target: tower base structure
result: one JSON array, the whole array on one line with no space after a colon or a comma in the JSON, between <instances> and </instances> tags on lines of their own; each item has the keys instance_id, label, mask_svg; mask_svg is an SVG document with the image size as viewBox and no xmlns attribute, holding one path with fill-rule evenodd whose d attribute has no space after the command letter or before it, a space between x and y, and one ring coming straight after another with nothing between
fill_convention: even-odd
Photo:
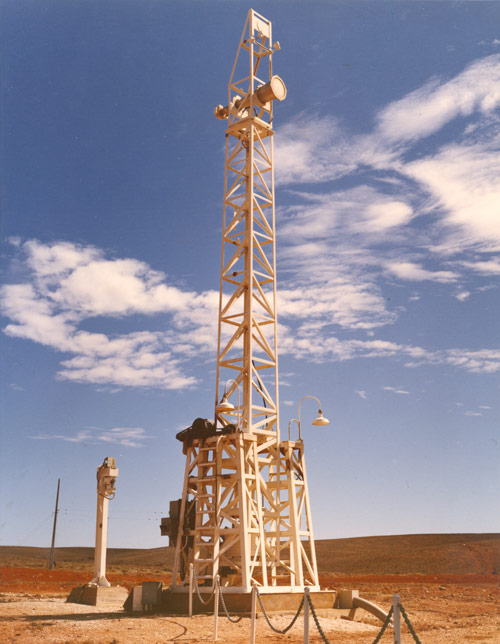
<instances>
[{"instance_id":1,"label":"tower base structure","mask_svg":"<svg viewBox=\"0 0 500 644\"><path fill-rule=\"evenodd\" d=\"M182 616L190 614L190 605L189 588L163 588L162 583L150 581L133 588L123 606L125 612L157 613ZM361 609L369 612L384 623L389 614L374 603L359 597L359 590L327 590L311 590L309 594L316 614L326 617L354 620L357 610ZM259 588L260 600L256 604L256 614L263 614L261 603L266 613L296 613L305 594L296 591L268 592ZM228 588L222 589L223 601L219 598L219 615L225 614L247 616L252 615L252 593L244 593L240 592L230 593ZM203 603L194 591L191 601L192 614L213 614L215 597L212 593L200 591Z\"/></svg>"}]
</instances>

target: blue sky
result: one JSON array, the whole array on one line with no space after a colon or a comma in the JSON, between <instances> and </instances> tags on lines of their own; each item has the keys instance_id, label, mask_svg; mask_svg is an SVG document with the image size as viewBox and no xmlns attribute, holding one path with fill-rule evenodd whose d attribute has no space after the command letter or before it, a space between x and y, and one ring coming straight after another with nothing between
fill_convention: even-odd
<instances>
[{"instance_id":1,"label":"blue sky","mask_svg":"<svg viewBox=\"0 0 500 644\"><path fill-rule=\"evenodd\" d=\"M320 429L309 425L317 410L313 401L304 402L302 413L315 537L322 538L411 533L499 531L500 471L500 328L500 2L315 2L270 2L252 7L273 21L273 36L282 44L273 66L289 88L286 100L275 107L281 428L284 433L303 395L317 395L332 425ZM213 107L225 100L229 75L249 4L245 2L87 1L2 2L2 126L1 153L2 269L1 498L0 541L5 544L49 546L57 477L62 479L57 545L93 545L96 468L106 456L115 456L120 470L116 497L110 505L109 546L142 547L167 545L159 534L158 522L181 492L184 458L174 434L198 416L213 416L217 307L222 215L224 124L213 117Z\"/></svg>"}]
</instances>

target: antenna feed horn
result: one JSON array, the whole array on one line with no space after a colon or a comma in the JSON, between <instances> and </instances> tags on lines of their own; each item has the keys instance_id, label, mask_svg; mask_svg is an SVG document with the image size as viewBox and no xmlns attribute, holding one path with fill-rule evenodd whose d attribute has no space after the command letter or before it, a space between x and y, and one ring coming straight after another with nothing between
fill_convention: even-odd
<instances>
[{"instance_id":1,"label":"antenna feed horn","mask_svg":"<svg viewBox=\"0 0 500 644\"><path fill-rule=\"evenodd\" d=\"M257 88L253 95L253 102L261 106L274 100L282 101L286 98L287 92L286 86L283 80L278 75L273 75L269 82ZM243 98L237 97L229 106L217 105L214 109L214 114L218 119L223 120L228 119L230 114L235 110L239 112L250 105L250 95Z\"/></svg>"}]
</instances>

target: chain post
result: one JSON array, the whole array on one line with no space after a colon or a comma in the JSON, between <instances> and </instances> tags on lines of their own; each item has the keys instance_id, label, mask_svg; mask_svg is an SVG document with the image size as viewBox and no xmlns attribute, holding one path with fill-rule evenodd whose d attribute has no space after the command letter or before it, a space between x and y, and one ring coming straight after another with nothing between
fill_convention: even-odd
<instances>
[{"instance_id":1,"label":"chain post","mask_svg":"<svg viewBox=\"0 0 500 644\"><path fill-rule=\"evenodd\" d=\"M394 644L401 644L401 625L400 602L400 596L396 594L393 597L393 608L394 640Z\"/></svg>"},{"instance_id":2,"label":"chain post","mask_svg":"<svg viewBox=\"0 0 500 644\"><path fill-rule=\"evenodd\" d=\"M190 563L189 568L189 617L192 617L193 613L193 571L194 573L193 563Z\"/></svg>"},{"instance_id":3,"label":"chain post","mask_svg":"<svg viewBox=\"0 0 500 644\"><path fill-rule=\"evenodd\" d=\"M252 584L251 603L251 644L255 644L256 622L256 613L257 605L256 607L257 599L257 593L255 583Z\"/></svg>"},{"instance_id":4,"label":"chain post","mask_svg":"<svg viewBox=\"0 0 500 644\"><path fill-rule=\"evenodd\" d=\"M219 598L220 586L219 575L217 575L215 581L215 586L214 609L214 641L217 641L218 637L218 627L219 605Z\"/></svg>"},{"instance_id":5,"label":"chain post","mask_svg":"<svg viewBox=\"0 0 500 644\"><path fill-rule=\"evenodd\" d=\"M310 601L309 588L305 586L304 591L304 644L309 644L309 625L310 619L309 621L310 607L309 603Z\"/></svg>"}]
</instances>

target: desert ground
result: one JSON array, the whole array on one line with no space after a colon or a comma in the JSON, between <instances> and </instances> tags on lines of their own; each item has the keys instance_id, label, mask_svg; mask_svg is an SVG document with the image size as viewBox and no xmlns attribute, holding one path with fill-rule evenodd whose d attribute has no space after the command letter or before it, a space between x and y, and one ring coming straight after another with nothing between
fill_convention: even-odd
<instances>
[{"instance_id":1,"label":"desert ground","mask_svg":"<svg viewBox=\"0 0 500 644\"><path fill-rule=\"evenodd\" d=\"M398 593L421 644L482 643L487 644L500 643L500 537L496 534L416 535L317 541L321 586L338 589L358 589L361 596L388 610L394 594ZM214 642L214 616L198 615L192 617L151 614L127 614L116 603L95 607L65 602L72 587L88 582L92 576L93 549L89 548L56 548L56 570L47 570L48 549L1 546L0 551L0 642L44 643L119 644L178 642ZM129 588L148 580L161 580L168 584L172 552L164 547L152 550L110 549L108 555L108 579L112 584ZM368 613L358 610L354 622L334 617L327 611L319 611L318 619L329 642L342 644L350 642L372 644L380 630L381 622ZM286 635L277 635L269 627L262 616L258 616L256 642L296 644L303 641L303 621L301 616ZM250 642L250 620L247 616L234 624L220 614L217 641L237 644ZM272 614L271 619L276 628L284 628L291 620L292 614ZM323 642L312 621L310 642ZM409 644L415 639L403 625L402 643ZM390 626L380 641L388 643L394 640Z\"/></svg>"}]
</instances>

